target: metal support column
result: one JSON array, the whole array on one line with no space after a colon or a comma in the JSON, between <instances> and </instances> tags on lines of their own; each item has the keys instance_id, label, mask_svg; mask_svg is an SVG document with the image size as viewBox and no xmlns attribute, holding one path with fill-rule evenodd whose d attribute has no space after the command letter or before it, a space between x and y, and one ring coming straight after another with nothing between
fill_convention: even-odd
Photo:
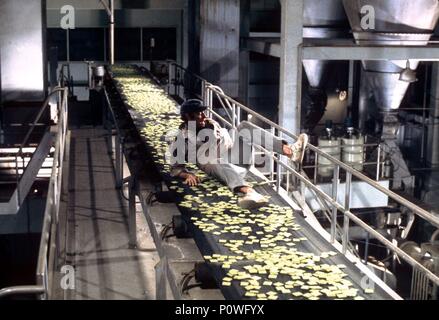
<instances>
[{"instance_id":1,"label":"metal support column","mask_svg":"<svg viewBox=\"0 0 439 320\"><path fill-rule=\"evenodd\" d=\"M136 213L136 184L137 184L136 180L134 176L131 176L129 179L128 189L129 195L129 215L128 219L129 227L129 245L132 249L133 248L137 247L137 237L136 232L137 234Z\"/></svg>"},{"instance_id":2,"label":"metal support column","mask_svg":"<svg viewBox=\"0 0 439 320\"><path fill-rule=\"evenodd\" d=\"M345 202L344 209L347 211L351 210L350 209L351 191L352 173L350 172L346 172L345 198ZM342 250L343 254L346 254L348 246L349 238L349 218L345 213L344 217L343 228L342 246Z\"/></svg>"},{"instance_id":3,"label":"metal support column","mask_svg":"<svg viewBox=\"0 0 439 320\"><path fill-rule=\"evenodd\" d=\"M249 105L249 70L250 60L249 56L250 54L248 50L245 50L245 44L243 43L243 39L248 38L250 30L250 0L240 0L240 20L241 28L240 37L241 39L240 44L239 67L239 99L245 106Z\"/></svg>"},{"instance_id":4,"label":"metal support column","mask_svg":"<svg viewBox=\"0 0 439 320\"><path fill-rule=\"evenodd\" d=\"M298 134L300 130L300 115L302 72L301 53L301 47L303 40L303 6L304 0L297 0L293 1L283 0L281 2L282 7L281 16L281 38L280 61L280 86L279 109L279 125L285 128L294 134Z\"/></svg>"},{"instance_id":5,"label":"metal support column","mask_svg":"<svg viewBox=\"0 0 439 320\"><path fill-rule=\"evenodd\" d=\"M116 132L115 139L115 166L116 184L116 188L119 189L122 187L123 173L123 149L122 144L119 137Z\"/></svg>"},{"instance_id":6,"label":"metal support column","mask_svg":"<svg viewBox=\"0 0 439 320\"><path fill-rule=\"evenodd\" d=\"M166 257L162 257L155 267L156 283L156 300L166 300L167 298L167 259Z\"/></svg>"},{"instance_id":7,"label":"metal support column","mask_svg":"<svg viewBox=\"0 0 439 320\"><path fill-rule=\"evenodd\" d=\"M430 112L428 132L428 141L427 145L431 147L427 147L427 161L429 165L434 166L439 165L439 64L435 63L432 68L432 77L431 79L432 83L431 88L432 86L430 101Z\"/></svg>"}]
</instances>

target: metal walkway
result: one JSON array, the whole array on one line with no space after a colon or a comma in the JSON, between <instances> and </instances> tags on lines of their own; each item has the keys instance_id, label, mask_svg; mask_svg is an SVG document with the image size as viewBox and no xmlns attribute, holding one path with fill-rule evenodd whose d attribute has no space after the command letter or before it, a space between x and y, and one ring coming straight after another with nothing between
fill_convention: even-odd
<instances>
[{"instance_id":1,"label":"metal walkway","mask_svg":"<svg viewBox=\"0 0 439 320\"><path fill-rule=\"evenodd\" d=\"M141 215L137 215L138 236L138 249L129 248L128 211L128 203L115 188L115 182L114 169L106 147L105 136L106 132L100 128L94 129L80 129L72 130L70 148L68 214L67 257L75 268L76 287L74 291L67 290L67 299L155 299L155 287L154 266L158 260L156 250L148 235L147 228Z\"/></svg>"}]
</instances>

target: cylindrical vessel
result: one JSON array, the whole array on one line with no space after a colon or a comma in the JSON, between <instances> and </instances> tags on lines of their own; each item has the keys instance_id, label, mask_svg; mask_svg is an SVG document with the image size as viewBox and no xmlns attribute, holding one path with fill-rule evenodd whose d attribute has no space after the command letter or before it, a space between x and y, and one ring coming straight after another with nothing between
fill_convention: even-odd
<instances>
[{"instance_id":1,"label":"cylindrical vessel","mask_svg":"<svg viewBox=\"0 0 439 320\"><path fill-rule=\"evenodd\" d=\"M318 140L318 145L320 150L329 154L339 160L341 156L341 142L339 138L331 137L320 137ZM331 161L322 156L319 156L318 161L318 175L324 177L330 177L333 175L334 165Z\"/></svg>"},{"instance_id":2,"label":"cylindrical vessel","mask_svg":"<svg viewBox=\"0 0 439 320\"><path fill-rule=\"evenodd\" d=\"M348 165L359 171L363 171L364 155L364 136L360 135L356 136L355 134L350 137L344 137L342 140L343 144L342 151L342 161Z\"/></svg>"}]
</instances>

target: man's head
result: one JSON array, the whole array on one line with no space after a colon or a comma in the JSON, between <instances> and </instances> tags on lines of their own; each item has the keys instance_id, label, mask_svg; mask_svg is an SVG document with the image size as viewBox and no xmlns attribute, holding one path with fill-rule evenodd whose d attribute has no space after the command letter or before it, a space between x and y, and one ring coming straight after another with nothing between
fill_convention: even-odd
<instances>
[{"instance_id":1,"label":"man's head","mask_svg":"<svg viewBox=\"0 0 439 320\"><path fill-rule=\"evenodd\" d=\"M206 125L206 116L204 112L207 108L200 99L190 99L181 104L180 112L182 120L186 122L191 121L195 121L197 128L204 128Z\"/></svg>"}]
</instances>

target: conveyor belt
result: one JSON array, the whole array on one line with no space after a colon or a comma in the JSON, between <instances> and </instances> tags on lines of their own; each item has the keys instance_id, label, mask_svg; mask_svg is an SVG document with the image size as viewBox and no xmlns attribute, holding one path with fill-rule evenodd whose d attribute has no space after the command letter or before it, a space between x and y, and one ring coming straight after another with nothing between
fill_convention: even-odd
<instances>
[{"instance_id":1,"label":"conveyor belt","mask_svg":"<svg viewBox=\"0 0 439 320\"><path fill-rule=\"evenodd\" d=\"M361 289L363 274L342 254L333 252L333 247L316 231L306 223L300 212L294 212L276 191L268 185L254 187L260 192L270 197L270 206L252 211L240 209L237 205L237 198L220 182L207 176L194 165L188 165L203 178L203 183L196 188L185 185L179 180L172 179L169 174L170 166L166 163L164 155L167 145L164 136L171 129L175 129L180 122L176 103L159 87L134 67L118 66L112 68L110 73L134 124L164 181L170 189L175 191L179 209L192 228L197 245L205 258L210 264L214 276L226 299L244 299L248 298L281 299L391 299L382 288L375 286L374 292ZM259 178L250 175L248 180L257 184Z\"/></svg>"}]
</instances>

